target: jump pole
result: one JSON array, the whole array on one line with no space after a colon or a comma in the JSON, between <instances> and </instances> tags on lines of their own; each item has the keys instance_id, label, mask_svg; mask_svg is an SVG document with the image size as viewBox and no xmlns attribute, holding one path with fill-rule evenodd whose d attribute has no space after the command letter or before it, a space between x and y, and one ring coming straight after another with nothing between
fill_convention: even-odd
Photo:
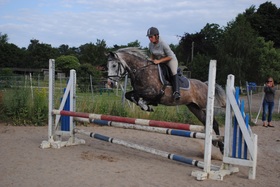
<instances>
[{"instance_id":1,"label":"jump pole","mask_svg":"<svg viewBox=\"0 0 280 187\"><path fill-rule=\"evenodd\" d=\"M146 131L147 132L155 132L155 133L171 135L177 136L190 138L205 139L205 133L196 132L183 130L166 128L160 127L143 126L143 125L132 124L119 122L102 120L74 117L74 120L77 121L81 122L90 123L96 124L100 126L105 126L112 127L129 129ZM223 136L221 136L213 135L213 141L223 141Z\"/></svg>"},{"instance_id":2,"label":"jump pole","mask_svg":"<svg viewBox=\"0 0 280 187\"><path fill-rule=\"evenodd\" d=\"M74 132L77 133L81 134L103 141L111 143L120 145L134 149L142 151L156 155L172 160L186 164L195 166L200 168L204 168L204 163L200 161L189 158L184 157L179 155L173 154L167 152L152 148L133 143L122 140L115 138L110 137L99 134L98 133L90 132L78 129L74 129ZM217 171L221 168L219 166L211 165L210 164L211 169L215 171Z\"/></svg>"},{"instance_id":3,"label":"jump pole","mask_svg":"<svg viewBox=\"0 0 280 187\"><path fill-rule=\"evenodd\" d=\"M203 132L204 130L204 126L186 124L182 123L169 122L153 120L141 119L125 117L106 115L102 114L86 113L69 111L61 110L54 110L53 109L52 114L56 115L69 116L85 118L102 120L120 122L134 124L147 126L160 127L177 129L193 131L199 132Z\"/></svg>"}]
</instances>

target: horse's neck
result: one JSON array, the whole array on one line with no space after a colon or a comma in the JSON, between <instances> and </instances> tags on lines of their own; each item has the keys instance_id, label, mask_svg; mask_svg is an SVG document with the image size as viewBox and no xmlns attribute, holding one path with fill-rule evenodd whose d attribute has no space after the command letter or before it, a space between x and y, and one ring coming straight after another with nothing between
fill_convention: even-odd
<instances>
[{"instance_id":1,"label":"horse's neck","mask_svg":"<svg viewBox=\"0 0 280 187\"><path fill-rule=\"evenodd\" d=\"M144 61L136 60L132 60L130 59L126 61L126 62L128 69L130 69L131 71L135 70L134 71L142 68L146 66L147 63Z\"/></svg>"},{"instance_id":2,"label":"horse's neck","mask_svg":"<svg viewBox=\"0 0 280 187\"><path fill-rule=\"evenodd\" d=\"M128 71L132 79L137 79L137 81L141 80L141 81L146 83L144 84L148 84L152 82L151 81L154 83L157 82L158 79L160 85L160 83L161 83L159 75L159 71L158 66L159 65L151 64L148 62L140 61L142 62L134 62L133 65L129 66L130 68Z\"/></svg>"}]
</instances>

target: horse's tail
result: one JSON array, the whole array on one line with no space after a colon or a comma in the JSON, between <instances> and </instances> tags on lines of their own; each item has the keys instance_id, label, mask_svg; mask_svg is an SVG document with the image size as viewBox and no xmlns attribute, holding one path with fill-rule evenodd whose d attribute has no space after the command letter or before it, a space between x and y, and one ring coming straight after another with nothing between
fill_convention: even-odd
<instances>
[{"instance_id":1,"label":"horse's tail","mask_svg":"<svg viewBox=\"0 0 280 187\"><path fill-rule=\"evenodd\" d=\"M224 89L219 84L215 83L215 98L219 105L224 108L225 106L226 108L226 94ZM208 82L204 82L207 84L208 86Z\"/></svg>"},{"instance_id":2,"label":"horse's tail","mask_svg":"<svg viewBox=\"0 0 280 187\"><path fill-rule=\"evenodd\" d=\"M225 108L226 106L226 94L224 89L220 85L216 83L215 86L215 97L217 100L217 101L221 107Z\"/></svg>"}]
</instances>

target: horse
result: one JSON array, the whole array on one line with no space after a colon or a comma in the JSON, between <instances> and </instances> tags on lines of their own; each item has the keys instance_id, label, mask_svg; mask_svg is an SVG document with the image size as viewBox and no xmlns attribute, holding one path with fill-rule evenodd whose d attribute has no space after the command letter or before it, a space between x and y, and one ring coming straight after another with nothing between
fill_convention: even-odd
<instances>
[{"instance_id":1,"label":"horse","mask_svg":"<svg viewBox=\"0 0 280 187\"><path fill-rule=\"evenodd\" d=\"M206 111L208 87L207 83L196 79L188 79L189 83L189 87L186 89L180 87L181 98L178 100L173 99L173 91L171 86L163 83L161 75L161 68L152 62L145 53L145 51L134 47L129 47L125 48L121 48L114 52L109 52L107 64L108 72L108 79L112 82L117 82L127 74L130 78L133 90L126 93L125 98L140 106L142 110L153 111L150 105L156 106L160 104L168 106L186 105L188 108L198 119L205 127L206 121ZM225 90L219 85L215 83L215 100L220 106L224 107L226 103ZM219 129L219 125L215 118L213 120L213 129L216 135L220 135ZM217 142L211 142L218 147L223 155L224 145L222 140Z\"/></svg>"}]
</instances>

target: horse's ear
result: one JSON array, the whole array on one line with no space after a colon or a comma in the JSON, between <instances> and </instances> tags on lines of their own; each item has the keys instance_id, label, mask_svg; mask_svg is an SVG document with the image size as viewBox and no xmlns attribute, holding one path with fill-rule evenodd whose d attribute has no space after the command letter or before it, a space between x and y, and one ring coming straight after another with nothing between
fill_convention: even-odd
<instances>
[{"instance_id":1,"label":"horse's ear","mask_svg":"<svg viewBox=\"0 0 280 187\"><path fill-rule=\"evenodd\" d=\"M107 53L104 54L109 58L112 58L116 56L117 55L113 52L111 51Z\"/></svg>"}]
</instances>

